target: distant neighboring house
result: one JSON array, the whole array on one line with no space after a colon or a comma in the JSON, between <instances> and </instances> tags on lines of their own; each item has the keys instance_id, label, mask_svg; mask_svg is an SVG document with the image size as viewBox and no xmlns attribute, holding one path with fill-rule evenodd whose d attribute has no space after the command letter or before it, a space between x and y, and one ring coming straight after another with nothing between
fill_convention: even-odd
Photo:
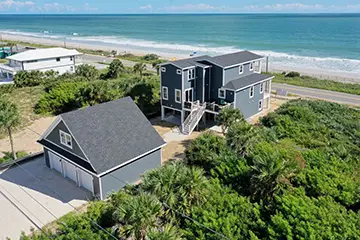
<instances>
[{"instance_id":1,"label":"distant neighboring house","mask_svg":"<svg viewBox=\"0 0 360 240\"><path fill-rule=\"evenodd\" d=\"M261 68L263 57L248 51L239 52L212 57L207 55L164 63L160 65L161 81L161 111L163 120L169 119L169 114L172 119L176 116L184 134L190 134L202 118L211 119L215 120L216 116L223 107L234 107L240 109L246 119L259 113L270 106L271 81L273 76L261 74Z\"/></svg>"},{"instance_id":2,"label":"distant neighboring house","mask_svg":"<svg viewBox=\"0 0 360 240\"><path fill-rule=\"evenodd\" d=\"M63 48L47 48L45 49L40 49L30 50L9 56L5 58L8 59L8 63L4 64L0 64L0 82L7 83L12 82L14 76L17 72L22 71L27 71L38 70L43 72L53 70L61 74L68 72L72 73L75 72L76 66L82 62L81 57L79 57L83 54L75 50L71 50Z\"/></svg>"},{"instance_id":3,"label":"distant neighboring house","mask_svg":"<svg viewBox=\"0 0 360 240\"><path fill-rule=\"evenodd\" d=\"M59 115L38 141L44 148L45 162L46 166L57 171L74 182L78 186L87 189L100 199L104 199L111 191L117 191L127 183L135 183L145 171L161 166L162 148L165 144L164 140L160 136L130 97L121 99L93 106Z\"/></svg>"}]
</instances>

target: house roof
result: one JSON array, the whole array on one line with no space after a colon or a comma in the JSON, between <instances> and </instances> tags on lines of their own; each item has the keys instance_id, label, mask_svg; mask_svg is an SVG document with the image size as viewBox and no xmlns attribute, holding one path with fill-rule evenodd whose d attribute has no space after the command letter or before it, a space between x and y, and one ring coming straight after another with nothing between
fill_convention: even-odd
<instances>
[{"instance_id":1,"label":"house roof","mask_svg":"<svg viewBox=\"0 0 360 240\"><path fill-rule=\"evenodd\" d=\"M274 77L270 75L261 74L257 73L253 73L253 74L238 78L231 81L226 84L223 88L234 90L238 90L245 87L252 85L267 79L272 78Z\"/></svg>"},{"instance_id":2,"label":"house roof","mask_svg":"<svg viewBox=\"0 0 360 240\"><path fill-rule=\"evenodd\" d=\"M249 51L242 51L238 52L227 54L216 56L211 58L211 61L218 65L222 67L226 67L234 65L251 61L258 59L263 58L262 56L255 54Z\"/></svg>"},{"instance_id":3,"label":"house roof","mask_svg":"<svg viewBox=\"0 0 360 240\"><path fill-rule=\"evenodd\" d=\"M130 97L126 97L118 100L112 101L70 112L66 113L60 115L71 133L98 174L103 173L111 169L158 148L164 145L164 141Z\"/></svg>"},{"instance_id":4,"label":"house roof","mask_svg":"<svg viewBox=\"0 0 360 240\"><path fill-rule=\"evenodd\" d=\"M22 62L23 61L28 61L44 59L55 58L59 57L74 56L81 55L83 54L74 49L56 48L44 48L46 49L42 49L28 50L24 52L18 53L8 57L6 58L9 59Z\"/></svg>"},{"instance_id":5,"label":"house roof","mask_svg":"<svg viewBox=\"0 0 360 240\"><path fill-rule=\"evenodd\" d=\"M198 65L197 61L208 60L212 59L211 58L211 57L207 55L203 55L201 56L184 59L173 61L166 63L165 63L161 65L169 64L169 63L174 65L180 68L185 69L183 68L194 67L197 63Z\"/></svg>"}]
</instances>

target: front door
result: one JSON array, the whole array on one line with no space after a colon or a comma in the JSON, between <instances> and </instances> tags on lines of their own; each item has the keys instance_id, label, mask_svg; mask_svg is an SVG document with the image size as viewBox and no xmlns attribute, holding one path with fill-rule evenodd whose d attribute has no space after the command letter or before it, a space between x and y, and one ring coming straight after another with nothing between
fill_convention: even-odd
<instances>
[{"instance_id":1,"label":"front door","mask_svg":"<svg viewBox=\"0 0 360 240\"><path fill-rule=\"evenodd\" d=\"M185 92L185 102L192 102L193 100L193 88L189 88L191 89L186 89Z\"/></svg>"}]
</instances>

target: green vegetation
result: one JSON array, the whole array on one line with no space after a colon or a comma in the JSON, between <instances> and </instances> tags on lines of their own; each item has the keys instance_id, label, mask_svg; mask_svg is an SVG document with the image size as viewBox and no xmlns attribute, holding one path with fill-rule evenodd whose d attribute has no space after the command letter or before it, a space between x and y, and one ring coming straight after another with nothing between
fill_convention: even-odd
<instances>
[{"instance_id":1,"label":"green vegetation","mask_svg":"<svg viewBox=\"0 0 360 240\"><path fill-rule=\"evenodd\" d=\"M7 131L10 142L12 155L14 160L18 159L17 158L16 152L14 150L14 146L13 142L12 133L13 129L19 125L20 123L20 118L19 111L16 105L4 97L2 95L0 98L0 128L4 129Z\"/></svg>"},{"instance_id":2,"label":"green vegetation","mask_svg":"<svg viewBox=\"0 0 360 240\"><path fill-rule=\"evenodd\" d=\"M321 89L335 91L347 93L360 95L360 84L357 84L345 83L329 80L322 80L317 78L306 76L301 76L297 73L295 72L291 72L287 74L285 73L280 74L278 73L269 73L274 76L276 77L272 80L277 83L282 83L299 86Z\"/></svg>"},{"instance_id":3,"label":"green vegetation","mask_svg":"<svg viewBox=\"0 0 360 240\"><path fill-rule=\"evenodd\" d=\"M9 61L6 59L0 59L0 63L7 63Z\"/></svg>"},{"instance_id":4,"label":"green vegetation","mask_svg":"<svg viewBox=\"0 0 360 240\"><path fill-rule=\"evenodd\" d=\"M0 157L0 164L3 163L13 160L14 160L14 158L13 153L9 152L2 152L3 156L4 155L1 159ZM22 158L28 155L28 153L22 151L18 151L17 153L16 151L16 157L18 158Z\"/></svg>"},{"instance_id":5,"label":"green vegetation","mask_svg":"<svg viewBox=\"0 0 360 240\"><path fill-rule=\"evenodd\" d=\"M149 54L141 56L132 54L130 53L124 53L126 54L121 54L116 56L117 58L132 61L137 62L150 64L154 64L153 67L155 67L155 65L165 62L166 62L166 60L162 60L158 55L154 54Z\"/></svg>"},{"instance_id":6,"label":"green vegetation","mask_svg":"<svg viewBox=\"0 0 360 240\"><path fill-rule=\"evenodd\" d=\"M61 220L67 224L68 228L59 224L57 231L46 231L55 239L74 239L78 237L85 239L112 239L109 235L95 227L89 220L90 218L120 239L221 239L225 237L231 239L360 239L360 233L360 150L360 112L341 105L319 101L296 100L288 102L276 111L261 119L261 123L255 127L242 120L232 122L225 137L206 132L192 142L186 152L185 161L171 161L163 166L145 173L140 184L136 186L130 186L110 196L109 200L91 203L88 211L82 214L69 215ZM23 236L23 240L39 240L46 239L45 234L39 233L29 238ZM188 215L191 219L183 217L179 212Z\"/></svg>"}]
</instances>

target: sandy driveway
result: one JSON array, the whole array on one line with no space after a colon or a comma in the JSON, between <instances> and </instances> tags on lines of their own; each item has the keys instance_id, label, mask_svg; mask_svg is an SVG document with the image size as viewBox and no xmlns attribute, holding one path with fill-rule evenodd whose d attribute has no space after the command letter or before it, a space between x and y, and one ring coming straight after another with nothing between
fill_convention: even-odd
<instances>
[{"instance_id":1,"label":"sandy driveway","mask_svg":"<svg viewBox=\"0 0 360 240\"><path fill-rule=\"evenodd\" d=\"M51 124L56 117L45 117L47 118L42 118L34 121L31 125L20 131L14 134L13 135L14 143L14 147L16 151L24 151L29 153L33 153L37 152L42 151L42 146L36 142L40 137L37 133L42 134ZM10 141L9 143L9 137L5 137L7 138L0 139L0 155L2 155L2 152L11 151Z\"/></svg>"}]
</instances>

